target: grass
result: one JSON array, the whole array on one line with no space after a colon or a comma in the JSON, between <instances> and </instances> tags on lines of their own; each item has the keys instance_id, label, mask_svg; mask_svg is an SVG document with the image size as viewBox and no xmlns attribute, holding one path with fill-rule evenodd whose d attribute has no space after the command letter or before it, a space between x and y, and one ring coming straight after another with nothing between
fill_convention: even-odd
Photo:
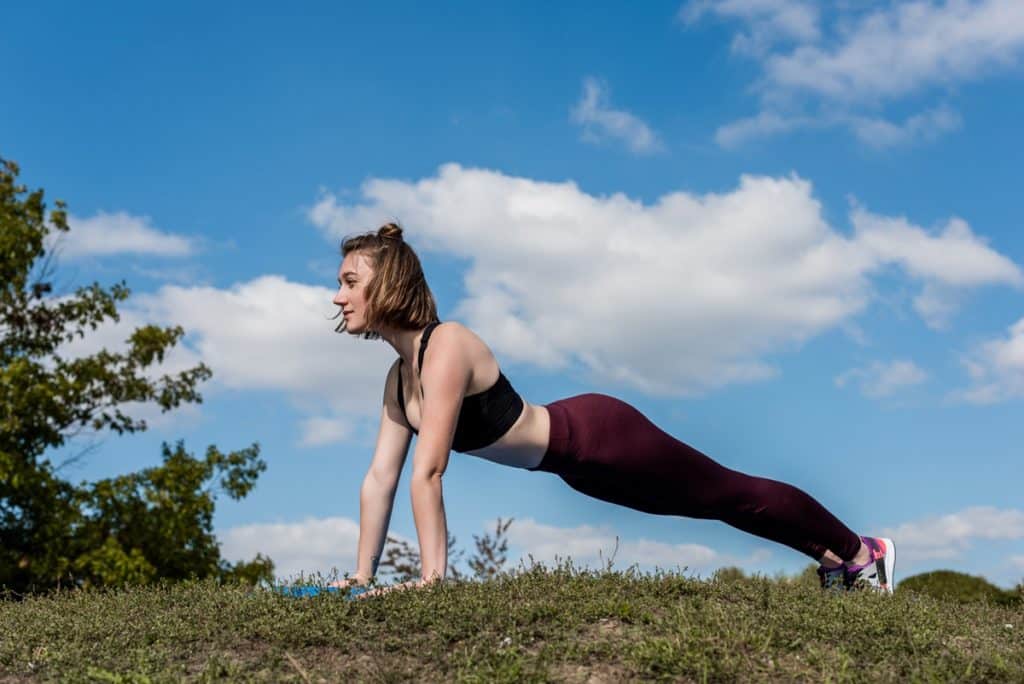
<instances>
[{"instance_id":1,"label":"grass","mask_svg":"<svg viewBox=\"0 0 1024 684\"><path fill-rule=\"evenodd\" d=\"M707 581L673 574L579 570L566 563L552 569L539 564L488 582L454 582L352 602L333 594L295 600L261 590L203 582L101 591L83 591L0 602L0 681L160 682L165 681L338 681L581 682L637 680L684 681L1024 681L1024 609L987 602L957 603L907 591L889 597L865 593L825 595L805 577L794 581L720 576Z\"/></svg>"}]
</instances>

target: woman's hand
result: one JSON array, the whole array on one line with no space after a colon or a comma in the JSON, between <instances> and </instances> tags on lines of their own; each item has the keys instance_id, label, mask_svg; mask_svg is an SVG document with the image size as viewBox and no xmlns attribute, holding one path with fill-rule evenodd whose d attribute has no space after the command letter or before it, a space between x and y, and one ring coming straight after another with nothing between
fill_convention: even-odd
<instances>
[{"instance_id":1,"label":"woman's hand","mask_svg":"<svg viewBox=\"0 0 1024 684\"><path fill-rule=\"evenodd\" d=\"M332 582L327 585L329 587L335 587L339 589L345 589L356 586L364 586L370 583L370 579L356 574L344 579L339 580Z\"/></svg>"},{"instance_id":2,"label":"woman's hand","mask_svg":"<svg viewBox=\"0 0 1024 684\"><path fill-rule=\"evenodd\" d=\"M429 579L416 579L390 586L380 586L362 592L352 598L360 600L384 594L394 590L399 590L413 588L420 588L441 581L435 576ZM335 587L341 590L361 586L366 586L370 584L370 578L366 578L359 575L354 575L347 578L332 582L327 585L329 587Z\"/></svg>"},{"instance_id":3,"label":"woman's hand","mask_svg":"<svg viewBox=\"0 0 1024 684\"><path fill-rule=\"evenodd\" d=\"M390 586L384 586L375 588L364 593L356 597L358 599L363 599L384 594L396 590L401 590L415 588L421 588L428 585L433 584L439 581L437 578L431 579L417 579Z\"/></svg>"}]
</instances>

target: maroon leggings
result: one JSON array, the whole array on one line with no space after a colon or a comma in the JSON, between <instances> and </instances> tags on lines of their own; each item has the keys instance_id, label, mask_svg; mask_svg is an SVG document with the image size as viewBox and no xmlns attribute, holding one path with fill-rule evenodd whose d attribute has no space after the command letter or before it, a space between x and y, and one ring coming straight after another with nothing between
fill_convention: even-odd
<instances>
[{"instance_id":1,"label":"maroon leggings","mask_svg":"<svg viewBox=\"0 0 1024 684\"><path fill-rule=\"evenodd\" d=\"M860 538L813 498L796 487L773 480L750 476L725 467L661 430L634 407L610 396L590 393L559 400L546 405L551 417L550 443L542 461L535 469L555 473L576 490L599 499L649 513L720 520L736 528L784 544L819 560L828 549L844 560L851 560L860 548Z\"/></svg>"}]
</instances>

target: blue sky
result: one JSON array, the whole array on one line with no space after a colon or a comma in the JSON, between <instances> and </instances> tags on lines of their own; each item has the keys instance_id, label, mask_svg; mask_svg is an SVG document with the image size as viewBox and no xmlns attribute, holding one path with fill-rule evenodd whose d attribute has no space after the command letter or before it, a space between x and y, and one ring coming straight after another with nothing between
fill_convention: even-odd
<instances>
[{"instance_id":1,"label":"blue sky","mask_svg":"<svg viewBox=\"0 0 1024 684\"><path fill-rule=\"evenodd\" d=\"M72 234L59 247L62 286L126 279L134 291L121 326L104 329L79 351L117 344L135 323L181 323L189 333L167 368L206 361L214 371L202 405L157 418L143 435L81 439L54 460L94 447L64 473L73 479L103 477L157 463L160 441L181 439L198 454L211 442L230 450L258 440L269 467L248 499L218 502L216 528L228 558L269 552L283 572L355 568L359 486L371 455L390 347L334 335L329 319L340 237L398 218L421 257L443 318L468 324L491 346L516 389L535 404L595 390L630 401L664 429L731 467L802 486L859 532L894 534L904 575L944 567L980 574L1005 586L1024 580L1024 520L1021 411L1024 392L1024 242L1019 187L1024 111L1024 10L1018 1L817 3L798 0L627 3L449 3L441 9L400 2L377 8L306 2L301 12L266 3L83 6L42 2L7 8L0 54L0 154L21 163L24 181L70 203ZM597 568L619 542L616 567L684 567L704 575L725 564L768 573L797 571L808 559L715 522L653 516L585 498L550 474L520 471L455 454L444 479L449 526L465 549L500 516L512 517L510 557L552 561L556 553ZM392 518L392 534L416 541L405 479Z\"/></svg>"}]
</instances>

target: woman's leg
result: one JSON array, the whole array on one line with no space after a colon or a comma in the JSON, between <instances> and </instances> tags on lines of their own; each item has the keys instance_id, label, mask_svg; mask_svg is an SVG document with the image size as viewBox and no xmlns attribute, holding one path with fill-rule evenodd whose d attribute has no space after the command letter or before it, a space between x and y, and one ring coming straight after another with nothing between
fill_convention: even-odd
<instances>
[{"instance_id":1,"label":"woman's leg","mask_svg":"<svg viewBox=\"0 0 1024 684\"><path fill-rule=\"evenodd\" d=\"M830 550L843 560L852 560L861 548L861 538L807 493L786 483L748 475L722 466L699 451L662 431L634 407L613 397L599 394L587 394L558 401L558 423L566 422L563 451L545 460L540 469L556 472L573 488L599 499L658 514L717 519L749 533L786 545L819 560Z\"/></svg>"}]
</instances>

